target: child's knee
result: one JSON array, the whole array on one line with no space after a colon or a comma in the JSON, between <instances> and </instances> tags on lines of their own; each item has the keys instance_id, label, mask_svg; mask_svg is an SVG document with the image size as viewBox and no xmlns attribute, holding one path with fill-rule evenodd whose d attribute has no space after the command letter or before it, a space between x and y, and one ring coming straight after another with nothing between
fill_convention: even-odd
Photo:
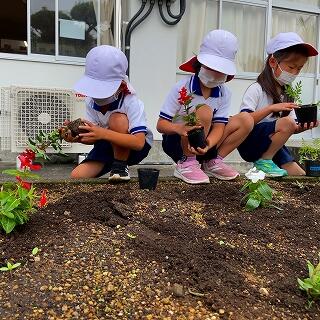
<instances>
[{"instance_id":1,"label":"child's knee","mask_svg":"<svg viewBox=\"0 0 320 320\"><path fill-rule=\"evenodd\" d=\"M213 110L207 105L202 105L196 112L197 116L201 123L212 122L213 112Z\"/></svg>"},{"instance_id":2,"label":"child's knee","mask_svg":"<svg viewBox=\"0 0 320 320\"><path fill-rule=\"evenodd\" d=\"M277 131L286 132L284 133L289 133L293 134L296 130L296 123L293 118L292 118L288 116L283 118L282 118L277 121Z\"/></svg>"},{"instance_id":3,"label":"child's knee","mask_svg":"<svg viewBox=\"0 0 320 320\"><path fill-rule=\"evenodd\" d=\"M109 120L109 128L114 131L122 133L127 133L128 131L129 126L129 122L126 114L116 112L111 114Z\"/></svg>"},{"instance_id":4,"label":"child's knee","mask_svg":"<svg viewBox=\"0 0 320 320\"><path fill-rule=\"evenodd\" d=\"M240 127L241 128L245 131L247 132L251 132L254 126L254 120L252 116L247 112L242 112L237 116L239 117L238 119Z\"/></svg>"}]
</instances>

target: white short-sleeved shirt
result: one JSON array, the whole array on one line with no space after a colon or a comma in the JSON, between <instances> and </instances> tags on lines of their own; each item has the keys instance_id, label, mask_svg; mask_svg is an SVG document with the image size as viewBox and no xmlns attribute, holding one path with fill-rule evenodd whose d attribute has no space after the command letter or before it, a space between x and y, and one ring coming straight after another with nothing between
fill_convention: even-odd
<instances>
[{"instance_id":1,"label":"white short-sleeved shirt","mask_svg":"<svg viewBox=\"0 0 320 320\"><path fill-rule=\"evenodd\" d=\"M252 112L263 109L265 107L273 104L273 99L262 89L261 85L257 82L256 82L249 86L244 95L240 110L240 112ZM274 116L273 117L272 113L266 117L259 122L259 123L266 122L270 122L274 121L278 118ZM296 119L296 116L294 110L292 110L289 115L290 116L294 119Z\"/></svg>"},{"instance_id":2,"label":"white short-sleeved shirt","mask_svg":"<svg viewBox=\"0 0 320 320\"><path fill-rule=\"evenodd\" d=\"M126 115L128 119L129 123L128 134L135 134L140 132L144 132L146 136L147 143L151 146L153 141L153 135L151 131L147 126L146 120L146 116L144 110L144 106L141 100L138 99L136 95L132 94L125 95L121 93L119 97L115 102L113 102L110 106L108 110L105 114L101 113L99 107L92 98L87 98L86 103L86 119L95 124L101 127L105 128L109 128L109 118L112 113L122 113Z\"/></svg>"},{"instance_id":3,"label":"white short-sleeved shirt","mask_svg":"<svg viewBox=\"0 0 320 320\"><path fill-rule=\"evenodd\" d=\"M179 92L182 87L186 87L189 93L193 93L193 99L191 103L192 106L195 106L199 104L205 104L212 108L213 112L213 116L212 123L222 123L227 124L228 122L229 113L231 101L231 93L229 89L224 85L219 86L212 89L211 96L206 100L202 95L200 85L200 81L197 75L191 75L181 80L172 88L167 97L160 111L159 117L170 121L177 122L181 122L181 119L172 119L177 115L185 115L183 106L179 104L178 100L179 96ZM191 108L190 111L194 111L194 108Z\"/></svg>"}]
</instances>

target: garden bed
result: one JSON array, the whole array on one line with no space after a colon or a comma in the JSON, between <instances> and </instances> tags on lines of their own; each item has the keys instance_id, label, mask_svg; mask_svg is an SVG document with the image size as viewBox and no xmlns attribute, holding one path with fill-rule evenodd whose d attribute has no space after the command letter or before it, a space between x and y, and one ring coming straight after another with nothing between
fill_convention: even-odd
<instances>
[{"instance_id":1,"label":"garden bed","mask_svg":"<svg viewBox=\"0 0 320 320\"><path fill-rule=\"evenodd\" d=\"M279 206L284 210L260 209L249 213L242 210L239 201L242 196L239 190L244 183L241 179L234 182L213 181L210 185L192 186L176 181L160 181L155 191L139 190L136 182L118 186L106 184L61 184L36 186L48 188L49 202L48 206L38 211L26 225L9 235L0 234L0 266L9 261L23 263L20 267L11 272L1 272L0 277L0 319L194 319L320 319L320 309L317 303L307 311L306 297L297 287L297 277L303 278L307 276L306 259L317 262L320 242L320 183L303 182L300 186L293 183L271 181L270 185L283 194ZM41 250L35 257L31 255L34 246Z\"/></svg>"}]
</instances>

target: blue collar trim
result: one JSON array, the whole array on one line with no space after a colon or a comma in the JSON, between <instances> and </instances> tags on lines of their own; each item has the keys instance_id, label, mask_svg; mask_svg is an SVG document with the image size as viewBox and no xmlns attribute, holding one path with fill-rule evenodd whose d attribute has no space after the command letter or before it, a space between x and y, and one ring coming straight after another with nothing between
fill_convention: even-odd
<instances>
[{"instance_id":1,"label":"blue collar trim","mask_svg":"<svg viewBox=\"0 0 320 320\"><path fill-rule=\"evenodd\" d=\"M118 99L108 105L108 107L107 112L115 110L121 107L124 98L124 94L122 93L121 93L118 98ZM101 112L101 106L97 105L93 100L93 103L92 108L97 111Z\"/></svg>"}]
</instances>

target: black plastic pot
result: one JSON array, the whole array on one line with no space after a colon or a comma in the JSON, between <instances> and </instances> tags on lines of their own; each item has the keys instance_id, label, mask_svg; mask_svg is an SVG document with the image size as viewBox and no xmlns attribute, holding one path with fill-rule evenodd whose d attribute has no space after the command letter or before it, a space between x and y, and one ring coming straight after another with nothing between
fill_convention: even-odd
<instances>
[{"instance_id":1,"label":"black plastic pot","mask_svg":"<svg viewBox=\"0 0 320 320\"><path fill-rule=\"evenodd\" d=\"M206 147L205 136L204 128L197 128L188 132L188 139L190 146L196 149L199 147L200 148L204 148Z\"/></svg>"},{"instance_id":2,"label":"black plastic pot","mask_svg":"<svg viewBox=\"0 0 320 320\"><path fill-rule=\"evenodd\" d=\"M320 177L320 160L305 160L304 162L307 176Z\"/></svg>"},{"instance_id":3,"label":"black plastic pot","mask_svg":"<svg viewBox=\"0 0 320 320\"><path fill-rule=\"evenodd\" d=\"M140 168L138 169L138 173L139 185L140 189L144 189L155 190L156 188L159 175L159 171L158 169L150 168Z\"/></svg>"},{"instance_id":4,"label":"black plastic pot","mask_svg":"<svg viewBox=\"0 0 320 320\"><path fill-rule=\"evenodd\" d=\"M297 117L298 123L302 125L306 123L309 124L312 122L316 122L317 120L317 105L315 104L310 104L308 105L301 105L299 108L295 109L295 112Z\"/></svg>"}]
</instances>

